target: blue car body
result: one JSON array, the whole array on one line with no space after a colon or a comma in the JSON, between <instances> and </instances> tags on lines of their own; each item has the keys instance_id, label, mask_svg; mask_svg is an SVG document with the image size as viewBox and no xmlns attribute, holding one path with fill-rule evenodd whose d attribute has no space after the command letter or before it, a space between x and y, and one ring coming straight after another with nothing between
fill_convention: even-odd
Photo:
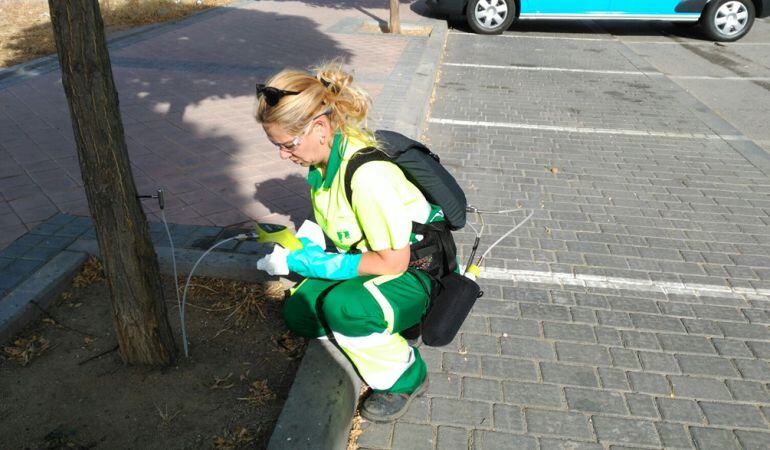
<instances>
[{"instance_id":1,"label":"blue car body","mask_svg":"<svg viewBox=\"0 0 770 450\"><path fill-rule=\"evenodd\" d=\"M725 10L717 11L724 6L724 0L504 0L512 5L508 9L514 12L512 17L507 17L505 23L510 24L511 20L528 19L568 19L635 20L658 20L678 22L704 22L703 18L707 15L713 29L715 17L725 17ZM483 9L489 5L501 4L501 0L488 0L478 5L479 0L426 0L429 7L439 14L452 17L467 16L472 9L469 4L478 8L476 12L480 15L484 14ZM742 37L750 28L754 18L766 17L770 15L770 0L739 0L733 4L744 4L743 20L749 23L739 24L746 29L735 37L725 33L724 39L717 33L709 33L721 40L732 40ZM505 30L485 30L471 24L475 31L487 34L494 34ZM745 6L753 6L753 13L746 14Z\"/></svg>"},{"instance_id":2,"label":"blue car body","mask_svg":"<svg viewBox=\"0 0 770 450\"><path fill-rule=\"evenodd\" d=\"M517 0L517 18L566 19L596 18L617 19L633 19L697 21L710 0ZM469 0L427 0L428 6L436 12L445 16L455 17L464 15ZM756 17L767 17L770 13L770 0L753 0L756 12Z\"/></svg>"}]
</instances>

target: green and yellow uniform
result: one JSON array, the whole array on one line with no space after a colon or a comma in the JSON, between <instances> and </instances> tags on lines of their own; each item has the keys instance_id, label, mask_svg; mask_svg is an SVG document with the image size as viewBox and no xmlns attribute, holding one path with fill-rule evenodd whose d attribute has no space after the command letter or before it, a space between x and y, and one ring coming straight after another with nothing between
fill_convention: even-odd
<instances>
[{"instance_id":1,"label":"green and yellow uniform","mask_svg":"<svg viewBox=\"0 0 770 450\"><path fill-rule=\"evenodd\" d=\"M414 269L399 275L360 276L343 282L308 278L299 285L287 301L284 310L284 319L291 330L310 339L328 334L322 323L323 318L341 348L356 367L366 383L375 390L397 393L412 393L426 377L426 368L417 348L411 348L399 332L418 324L429 304L430 279L425 274ZM351 182L353 207L348 203L344 187L345 171L352 154L370 145L354 137L344 138L337 134L324 174L312 166L308 175L315 218L330 240L343 252L348 251L354 243L361 252L404 248L413 241L412 222L426 223L433 220L442 220L440 210L428 203L419 189L409 182L395 164L385 161L373 161L361 166L354 174ZM318 299L323 298L319 309Z\"/></svg>"}]
</instances>

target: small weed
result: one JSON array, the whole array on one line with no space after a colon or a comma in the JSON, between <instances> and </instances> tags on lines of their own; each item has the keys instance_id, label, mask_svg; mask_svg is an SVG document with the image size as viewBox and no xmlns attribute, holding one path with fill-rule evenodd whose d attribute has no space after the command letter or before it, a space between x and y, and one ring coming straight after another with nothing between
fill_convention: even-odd
<instances>
[{"instance_id":1,"label":"small weed","mask_svg":"<svg viewBox=\"0 0 770 450\"><path fill-rule=\"evenodd\" d=\"M157 405L155 405L156 410L161 420L158 426L160 428L169 428L174 418L181 413L181 410L174 412L169 412L167 404L164 404L164 408L162 409Z\"/></svg>"}]
</instances>

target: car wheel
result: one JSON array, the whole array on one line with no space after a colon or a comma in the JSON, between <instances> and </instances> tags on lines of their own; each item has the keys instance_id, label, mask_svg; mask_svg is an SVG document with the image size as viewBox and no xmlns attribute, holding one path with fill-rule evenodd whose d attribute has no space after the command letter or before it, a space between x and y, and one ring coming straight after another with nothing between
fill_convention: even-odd
<instances>
[{"instance_id":1,"label":"car wheel","mask_svg":"<svg viewBox=\"0 0 770 450\"><path fill-rule=\"evenodd\" d=\"M469 25L476 33L483 34L499 34L506 30L511 24L515 17L515 4L514 0L469 0L466 11L467 20Z\"/></svg>"},{"instance_id":2,"label":"car wheel","mask_svg":"<svg viewBox=\"0 0 770 450\"><path fill-rule=\"evenodd\" d=\"M704 29L709 38L715 41L729 42L738 40L746 34L752 27L755 16L755 9L751 0L712 0L705 9L701 17L701 22Z\"/></svg>"}]
</instances>

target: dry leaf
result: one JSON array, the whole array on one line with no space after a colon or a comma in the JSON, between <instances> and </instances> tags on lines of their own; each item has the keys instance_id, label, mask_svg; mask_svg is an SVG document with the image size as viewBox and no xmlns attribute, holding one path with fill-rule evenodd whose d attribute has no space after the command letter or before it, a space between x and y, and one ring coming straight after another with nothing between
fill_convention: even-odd
<instances>
[{"instance_id":1,"label":"dry leaf","mask_svg":"<svg viewBox=\"0 0 770 450\"><path fill-rule=\"evenodd\" d=\"M94 256L91 256L84 265L80 273L74 277L72 283L73 287L80 288L86 287L104 279L104 274L102 265L99 259Z\"/></svg>"},{"instance_id":2,"label":"dry leaf","mask_svg":"<svg viewBox=\"0 0 770 450\"><path fill-rule=\"evenodd\" d=\"M238 400L247 401L256 406L261 406L275 399L276 395L267 385L267 379L259 380L253 382L249 390L249 396L238 398Z\"/></svg>"},{"instance_id":3,"label":"dry leaf","mask_svg":"<svg viewBox=\"0 0 770 450\"><path fill-rule=\"evenodd\" d=\"M213 440L213 447L218 450L230 450L250 444L254 439L249 429L239 425L233 431L225 430L224 435L215 437Z\"/></svg>"},{"instance_id":4,"label":"dry leaf","mask_svg":"<svg viewBox=\"0 0 770 450\"><path fill-rule=\"evenodd\" d=\"M41 354L50 347L50 342L46 339L38 335L34 335L29 338L20 338L15 340L13 345L3 347L3 351L9 359L19 362L22 366L26 366L33 358Z\"/></svg>"}]
</instances>

